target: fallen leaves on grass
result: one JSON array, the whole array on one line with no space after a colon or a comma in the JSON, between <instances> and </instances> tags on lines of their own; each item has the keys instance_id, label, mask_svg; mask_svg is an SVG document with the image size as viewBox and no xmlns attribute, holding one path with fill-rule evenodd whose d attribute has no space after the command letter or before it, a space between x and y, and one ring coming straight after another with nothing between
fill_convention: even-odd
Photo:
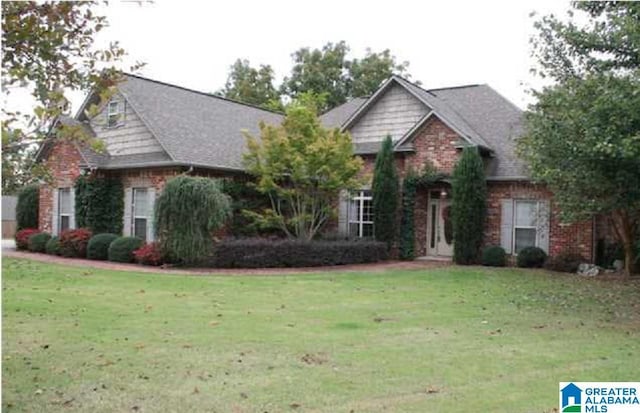
<instances>
[{"instance_id":1,"label":"fallen leaves on grass","mask_svg":"<svg viewBox=\"0 0 640 413\"><path fill-rule=\"evenodd\" d=\"M309 365L321 365L326 363L329 361L328 357L325 353L321 353L311 354L307 353L301 357L301 361Z\"/></svg>"}]
</instances>

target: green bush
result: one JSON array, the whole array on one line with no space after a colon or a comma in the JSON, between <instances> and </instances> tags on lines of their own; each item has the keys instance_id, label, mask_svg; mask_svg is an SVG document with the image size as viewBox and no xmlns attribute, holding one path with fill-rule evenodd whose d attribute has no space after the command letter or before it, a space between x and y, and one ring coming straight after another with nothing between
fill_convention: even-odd
<instances>
[{"instance_id":1,"label":"green bush","mask_svg":"<svg viewBox=\"0 0 640 413\"><path fill-rule=\"evenodd\" d=\"M381 148L376 157L372 185L372 201L374 213L373 219L374 223L374 233L376 241L385 242L390 250L393 245L396 237L399 191L399 187L394 156L392 138L388 135L383 142Z\"/></svg>"},{"instance_id":2,"label":"green bush","mask_svg":"<svg viewBox=\"0 0 640 413\"><path fill-rule=\"evenodd\" d=\"M134 237L119 237L113 240L108 249L108 260L115 262L130 263L134 262L134 251L140 248L145 243L140 238Z\"/></svg>"},{"instance_id":3,"label":"green bush","mask_svg":"<svg viewBox=\"0 0 640 413\"><path fill-rule=\"evenodd\" d=\"M506 262L506 253L504 249L499 246L489 246L484 249L482 255L482 265L486 266L501 267L505 266Z\"/></svg>"},{"instance_id":4,"label":"green bush","mask_svg":"<svg viewBox=\"0 0 640 413\"><path fill-rule=\"evenodd\" d=\"M41 252L41 253L45 252L47 242L51 239L51 235L47 233L41 232L43 233L38 233L30 236L28 240L28 250L32 252Z\"/></svg>"},{"instance_id":5,"label":"green bush","mask_svg":"<svg viewBox=\"0 0 640 413\"><path fill-rule=\"evenodd\" d=\"M92 175L78 177L74 184L75 194L75 209L77 226L89 228L94 233L121 233L123 228L123 222L122 218L124 209L124 190L121 179L114 177L100 177Z\"/></svg>"},{"instance_id":6,"label":"green bush","mask_svg":"<svg viewBox=\"0 0 640 413\"><path fill-rule=\"evenodd\" d=\"M36 185L29 185L21 190L18 194L16 208L16 230L20 230L28 228L38 228L39 196L39 187Z\"/></svg>"},{"instance_id":7,"label":"green bush","mask_svg":"<svg viewBox=\"0 0 640 413\"><path fill-rule=\"evenodd\" d=\"M452 175L452 212L454 247L454 261L458 264L472 264L477 261L480 246L483 240L486 211L486 181L483 161L476 147L468 147L463 150L461 158L456 165Z\"/></svg>"},{"instance_id":8,"label":"green bush","mask_svg":"<svg viewBox=\"0 0 640 413\"><path fill-rule=\"evenodd\" d=\"M554 257L549 258L545 264L545 268L552 271L574 273L578 271L578 267L581 263L588 262L583 257L578 254L565 252L558 255Z\"/></svg>"},{"instance_id":9,"label":"green bush","mask_svg":"<svg viewBox=\"0 0 640 413\"><path fill-rule=\"evenodd\" d=\"M218 181L208 178L184 176L179 176L167 182L155 205L155 219L159 245L163 255L171 262L178 262L188 264L197 263L209 254L213 247L213 240L212 233L221 228L231 213L231 203L229 197L222 192Z\"/></svg>"},{"instance_id":10,"label":"green bush","mask_svg":"<svg viewBox=\"0 0 640 413\"><path fill-rule=\"evenodd\" d=\"M58 236L54 236L46 243L45 247L45 251L47 254L54 255L60 255L60 244Z\"/></svg>"},{"instance_id":11,"label":"green bush","mask_svg":"<svg viewBox=\"0 0 640 413\"><path fill-rule=\"evenodd\" d=\"M520 251L517 255L517 266L523 268L542 268L547 258L547 254L540 248L536 247L526 247Z\"/></svg>"},{"instance_id":12,"label":"green bush","mask_svg":"<svg viewBox=\"0 0 640 413\"><path fill-rule=\"evenodd\" d=\"M110 245L115 239L119 238L119 236L115 234L105 233L94 235L89 241L87 247L87 258L95 260L108 260L108 252Z\"/></svg>"}]
</instances>

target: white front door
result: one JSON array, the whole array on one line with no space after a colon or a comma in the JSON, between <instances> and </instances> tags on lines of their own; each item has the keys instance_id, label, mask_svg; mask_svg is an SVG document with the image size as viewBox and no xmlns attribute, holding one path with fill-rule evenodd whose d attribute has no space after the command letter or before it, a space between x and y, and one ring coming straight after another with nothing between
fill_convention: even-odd
<instances>
[{"instance_id":1,"label":"white front door","mask_svg":"<svg viewBox=\"0 0 640 413\"><path fill-rule=\"evenodd\" d=\"M453 255L453 230L451 218L451 200L447 199L436 199L432 198L429 200L428 213L427 240L427 255L431 256L450 257Z\"/></svg>"}]
</instances>

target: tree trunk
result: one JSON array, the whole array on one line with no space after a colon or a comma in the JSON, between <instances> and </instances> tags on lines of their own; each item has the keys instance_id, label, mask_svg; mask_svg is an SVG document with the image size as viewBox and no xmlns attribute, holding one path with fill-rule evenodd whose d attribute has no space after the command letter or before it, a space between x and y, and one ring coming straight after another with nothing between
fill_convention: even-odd
<instances>
[{"instance_id":1,"label":"tree trunk","mask_svg":"<svg viewBox=\"0 0 640 413\"><path fill-rule=\"evenodd\" d=\"M624 275L628 277L632 274L633 268L633 263L635 259L633 248L634 236L633 224L626 210L617 210L612 213L612 221L616 234L624 249L625 255Z\"/></svg>"}]
</instances>

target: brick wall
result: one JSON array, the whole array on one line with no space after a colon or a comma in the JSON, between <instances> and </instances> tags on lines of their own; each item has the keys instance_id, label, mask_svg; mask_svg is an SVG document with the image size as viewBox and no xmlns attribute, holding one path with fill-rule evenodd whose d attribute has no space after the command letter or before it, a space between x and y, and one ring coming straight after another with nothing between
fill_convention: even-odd
<instances>
[{"instance_id":1,"label":"brick wall","mask_svg":"<svg viewBox=\"0 0 640 413\"><path fill-rule=\"evenodd\" d=\"M39 207L39 230L52 233L53 191L58 188L72 187L76 179L80 174L80 166L83 160L75 145L70 142L62 141L57 143L53 146L45 163L50 172L53 179L50 184L44 184L40 186Z\"/></svg>"},{"instance_id":2,"label":"brick wall","mask_svg":"<svg viewBox=\"0 0 640 413\"><path fill-rule=\"evenodd\" d=\"M488 215L485 226L484 245L500 245L501 205L501 199L511 199L550 200L549 245L549 255L554 256L564 252L576 253L582 255L585 259L592 260L594 248L593 241L593 221L589 220L571 224L565 224L560 221L560 210L553 201L551 192L543 186L525 182L489 182L488 187Z\"/></svg>"},{"instance_id":3,"label":"brick wall","mask_svg":"<svg viewBox=\"0 0 640 413\"><path fill-rule=\"evenodd\" d=\"M406 155L406 166L411 167L416 171L422 171L426 161L430 161L439 171L451 174L461 151L455 147L459 140L459 136L451 129L438 119L433 117L422 128L413 139L413 144L415 148L415 153L410 153Z\"/></svg>"}]
</instances>

